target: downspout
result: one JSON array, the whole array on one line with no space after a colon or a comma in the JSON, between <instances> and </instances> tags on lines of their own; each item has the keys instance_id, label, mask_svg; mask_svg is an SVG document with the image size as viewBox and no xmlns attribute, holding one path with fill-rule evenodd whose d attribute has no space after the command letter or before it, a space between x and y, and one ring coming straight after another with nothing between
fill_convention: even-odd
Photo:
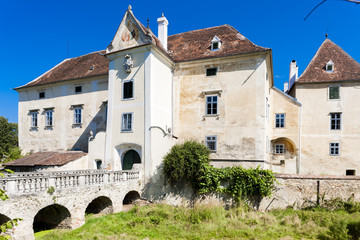
<instances>
[{"instance_id":1,"label":"downspout","mask_svg":"<svg viewBox=\"0 0 360 240\"><path fill-rule=\"evenodd\" d=\"M301 163L301 134L302 118L302 105L300 105L299 110L299 137L298 135L299 141L298 139L299 143L298 154L297 162L297 166L296 173L299 174L301 173L300 169Z\"/></svg>"}]
</instances>

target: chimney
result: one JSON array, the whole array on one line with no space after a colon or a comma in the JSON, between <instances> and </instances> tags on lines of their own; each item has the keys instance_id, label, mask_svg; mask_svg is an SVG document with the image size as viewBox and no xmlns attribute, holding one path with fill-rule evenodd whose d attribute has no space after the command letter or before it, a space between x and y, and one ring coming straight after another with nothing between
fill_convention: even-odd
<instances>
[{"instance_id":1,"label":"chimney","mask_svg":"<svg viewBox=\"0 0 360 240\"><path fill-rule=\"evenodd\" d=\"M289 89L288 85L289 87L287 80L284 84L284 90L282 90L286 93Z\"/></svg>"},{"instance_id":2,"label":"chimney","mask_svg":"<svg viewBox=\"0 0 360 240\"><path fill-rule=\"evenodd\" d=\"M161 15L163 16L157 19L158 27L158 38L162 44L165 49L166 50L167 50L167 46L168 30L168 21L164 15L164 14Z\"/></svg>"},{"instance_id":3,"label":"chimney","mask_svg":"<svg viewBox=\"0 0 360 240\"><path fill-rule=\"evenodd\" d=\"M298 67L295 60L292 60L290 64L289 79L289 85L288 87L290 90L295 81L297 81L298 77Z\"/></svg>"}]
</instances>

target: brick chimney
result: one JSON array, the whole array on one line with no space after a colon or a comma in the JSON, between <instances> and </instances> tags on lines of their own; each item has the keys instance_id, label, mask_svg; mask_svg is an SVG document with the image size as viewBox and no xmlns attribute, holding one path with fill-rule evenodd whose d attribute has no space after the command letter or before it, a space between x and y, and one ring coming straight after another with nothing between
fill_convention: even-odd
<instances>
[{"instance_id":1,"label":"brick chimney","mask_svg":"<svg viewBox=\"0 0 360 240\"><path fill-rule=\"evenodd\" d=\"M288 89L292 89L291 88L295 81L297 81L298 77L298 68L297 64L295 60L292 60L290 64L289 79L289 84Z\"/></svg>"},{"instance_id":2,"label":"brick chimney","mask_svg":"<svg viewBox=\"0 0 360 240\"><path fill-rule=\"evenodd\" d=\"M161 15L163 16L157 19L158 27L158 38L162 44L165 49L166 50L167 50L167 46L168 30L168 21L164 15L164 14Z\"/></svg>"}]
</instances>

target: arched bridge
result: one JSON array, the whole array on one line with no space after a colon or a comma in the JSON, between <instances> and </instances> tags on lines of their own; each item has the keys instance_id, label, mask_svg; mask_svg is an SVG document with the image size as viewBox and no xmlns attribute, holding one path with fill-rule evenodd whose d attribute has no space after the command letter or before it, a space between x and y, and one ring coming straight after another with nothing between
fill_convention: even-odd
<instances>
[{"instance_id":1,"label":"arched bridge","mask_svg":"<svg viewBox=\"0 0 360 240\"><path fill-rule=\"evenodd\" d=\"M131 170L123 171L91 170L81 170L79 171L53 172L36 172L16 173L0 178L0 188L5 190L10 199L5 201L0 201L0 225L10 219L17 218L24 219L10 232L14 239L34 239L34 232L55 228L63 228L74 229L79 227L85 223L85 213L109 213L123 211L123 205L127 204L140 197L142 187L140 172Z\"/></svg>"}]
</instances>

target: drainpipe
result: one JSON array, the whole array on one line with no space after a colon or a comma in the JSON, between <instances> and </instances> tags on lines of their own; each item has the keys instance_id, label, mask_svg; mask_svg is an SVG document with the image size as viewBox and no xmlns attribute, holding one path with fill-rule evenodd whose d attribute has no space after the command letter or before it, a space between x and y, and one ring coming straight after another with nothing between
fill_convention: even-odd
<instances>
[{"instance_id":1,"label":"drainpipe","mask_svg":"<svg viewBox=\"0 0 360 240\"><path fill-rule=\"evenodd\" d=\"M296 167L296 173L299 174L300 174L301 170L300 172L301 162L301 134L302 118L302 105L300 105L299 110L299 131L298 135L299 133L298 139L299 137L298 143L299 141L298 145L299 143L298 151L298 155Z\"/></svg>"}]
</instances>

